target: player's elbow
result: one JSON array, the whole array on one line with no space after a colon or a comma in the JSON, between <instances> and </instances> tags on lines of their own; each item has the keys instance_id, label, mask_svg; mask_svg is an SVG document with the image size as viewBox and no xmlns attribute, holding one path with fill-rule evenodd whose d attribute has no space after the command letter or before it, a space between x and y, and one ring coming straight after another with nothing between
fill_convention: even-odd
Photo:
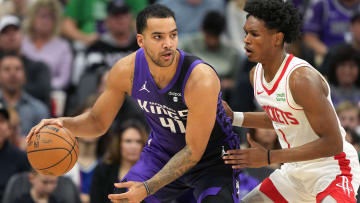
<instances>
[{"instance_id":1,"label":"player's elbow","mask_svg":"<svg viewBox=\"0 0 360 203\"><path fill-rule=\"evenodd\" d=\"M330 145L332 149L331 151L333 153L331 154L332 156L337 155L343 152L343 141L342 136L337 136L336 140L334 140L332 145Z\"/></svg>"}]
</instances>

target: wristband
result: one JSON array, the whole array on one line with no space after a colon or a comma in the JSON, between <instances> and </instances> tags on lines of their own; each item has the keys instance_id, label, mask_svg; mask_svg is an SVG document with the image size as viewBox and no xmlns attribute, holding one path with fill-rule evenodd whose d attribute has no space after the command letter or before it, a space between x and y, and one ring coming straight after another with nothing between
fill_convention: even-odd
<instances>
[{"instance_id":1,"label":"wristband","mask_svg":"<svg viewBox=\"0 0 360 203\"><path fill-rule=\"evenodd\" d=\"M143 183L143 184L146 190L147 196L151 195L150 194L150 191L147 183L146 182L145 180Z\"/></svg>"},{"instance_id":2,"label":"wristband","mask_svg":"<svg viewBox=\"0 0 360 203\"><path fill-rule=\"evenodd\" d=\"M232 125L235 126L241 127L243 123L244 119L244 113L242 112L233 112L233 121Z\"/></svg>"},{"instance_id":3,"label":"wristband","mask_svg":"<svg viewBox=\"0 0 360 203\"><path fill-rule=\"evenodd\" d=\"M270 149L268 149L267 152L267 157L268 165L270 165L271 164L270 159Z\"/></svg>"}]
</instances>

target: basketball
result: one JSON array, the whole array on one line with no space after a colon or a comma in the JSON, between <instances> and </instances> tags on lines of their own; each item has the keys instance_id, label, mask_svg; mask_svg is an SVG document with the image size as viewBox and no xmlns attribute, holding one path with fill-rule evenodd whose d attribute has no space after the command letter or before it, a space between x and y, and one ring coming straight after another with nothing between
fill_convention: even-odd
<instances>
[{"instance_id":1,"label":"basketball","mask_svg":"<svg viewBox=\"0 0 360 203\"><path fill-rule=\"evenodd\" d=\"M42 127L38 133L33 135L29 141L27 147L27 156L30 163L34 169L40 173L45 175L60 176L66 173L73 167L76 162L78 158L79 153L78 142L76 138L66 129L60 127L56 125L47 125Z\"/></svg>"}]
</instances>

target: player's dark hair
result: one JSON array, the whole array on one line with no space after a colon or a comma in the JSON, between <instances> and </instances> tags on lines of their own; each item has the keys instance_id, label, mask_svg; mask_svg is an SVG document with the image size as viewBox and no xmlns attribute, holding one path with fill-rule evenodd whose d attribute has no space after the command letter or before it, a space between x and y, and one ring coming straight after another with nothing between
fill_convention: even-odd
<instances>
[{"instance_id":1,"label":"player's dark hair","mask_svg":"<svg viewBox=\"0 0 360 203\"><path fill-rule=\"evenodd\" d=\"M336 86L339 85L337 78L336 73L337 68L342 64L346 62L351 61L355 62L358 67L358 68L360 72L360 53L354 48L350 45L344 45L337 48L336 48L334 56L330 59L329 63L329 67L328 78L330 83ZM359 76L355 82L355 83L359 88L360 86L360 78Z\"/></svg>"},{"instance_id":2,"label":"player's dark hair","mask_svg":"<svg viewBox=\"0 0 360 203\"><path fill-rule=\"evenodd\" d=\"M356 22L360 22L360 12L356 12L351 18L351 24L358 23Z\"/></svg>"},{"instance_id":3,"label":"player's dark hair","mask_svg":"<svg viewBox=\"0 0 360 203\"><path fill-rule=\"evenodd\" d=\"M205 32L215 36L220 36L220 34L224 31L226 26L226 22L225 18L222 14L217 11L209 11L205 16L202 24L202 28Z\"/></svg>"},{"instance_id":4,"label":"player's dark hair","mask_svg":"<svg viewBox=\"0 0 360 203\"><path fill-rule=\"evenodd\" d=\"M290 43L296 40L300 35L302 23L301 17L299 13L296 8L292 5L291 1L277 0L248 0L245 6L244 10L249 13L247 17L253 16L264 21L265 25L268 29L275 29L280 32L284 33L284 42Z\"/></svg>"},{"instance_id":5,"label":"player's dark hair","mask_svg":"<svg viewBox=\"0 0 360 203\"><path fill-rule=\"evenodd\" d=\"M153 4L151 5L150 5L144 9L137 15L136 20L136 26L137 32L138 34L142 34L147 25L147 20L150 18L167 18L172 17L175 21L175 15L173 11L167 7L159 4Z\"/></svg>"}]
</instances>

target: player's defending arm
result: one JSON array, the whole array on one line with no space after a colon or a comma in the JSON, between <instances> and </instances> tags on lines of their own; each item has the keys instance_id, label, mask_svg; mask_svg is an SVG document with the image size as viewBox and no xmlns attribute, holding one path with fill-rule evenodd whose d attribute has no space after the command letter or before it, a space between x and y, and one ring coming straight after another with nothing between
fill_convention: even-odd
<instances>
[{"instance_id":1,"label":"player's defending arm","mask_svg":"<svg viewBox=\"0 0 360 203\"><path fill-rule=\"evenodd\" d=\"M131 71L131 64L130 55L119 61L111 70L108 77L105 90L97 100L91 110L75 117L64 117L53 119L44 119L37 125L32 128L27 137L27 142L32 135L37 133L43 126L50 124L55 124L68 129L74 136L83 137L101 136L105 133L111 124L122 104L126 93L131 89L131 80L132 76Z\"/></svg>"},{"instance_id":2,"label":"player's defending arm","mask_svg":"<svg viewBox=\"0 0 360 203\"><path fill-rule=\"evenodd\" d=\"M185 88L185 99L188 109L188 114L185 139L186 139L186 146L172 157L162 169L150 179L145 182L148 185L149 193L153 194L161 188L175 180L181 176L195 165L196 165L201 158L205 150L212 130L216 119L217 104L220 87L220 82L214 71L204 64L199 64L192 72ZM108 197L113 201L126 199L130 202L138 202L146 197L146 193L144 183L133 182L127 182L115 185L118 187L126 187L130 189L127 193L119 194L113 194Z\"/></svg>"},{"instance_id":3,"label":"player's defending arm","mask_svg":"<svg viewBox=\"0 0 360 203\"><path fill-rule=\"evenodd\" d=\"M319 139L298 147L287 149L275 150L271 150L269 159L271 163L283 163L303 161L332 156L336 155L342 152L343 142L335 112L332 107L331 103L326 99L329 92L327 85L317 73L310 69L305 67L301 67L293 72L290 76L289 84L291 92L296 103L303 107L304 112L313 130L319 137ZM233 155L226 157L226 163L235 165L234 168L251 167L259 167L267 165L268 155L267 150L253 140L248 136L251 148L243 150L230 150L227 152Z\"/></svg>"},{"instance_id":4,"label":"player's defending arm","mask_svg":"<svg viewBox=\"0 0 360 203\"><path fill-rule=\"evenodd\" d=\"M272 121L270 119L265 112L233 112L226 102L223 102L224 107L228 116L232 118L234 126L250 128L262 128L273 129ZM254 87L253 83L253 79L255 68L256 67L253 67L249 74L250 78L250 82Z\"/></svg>"}]
</instances>

